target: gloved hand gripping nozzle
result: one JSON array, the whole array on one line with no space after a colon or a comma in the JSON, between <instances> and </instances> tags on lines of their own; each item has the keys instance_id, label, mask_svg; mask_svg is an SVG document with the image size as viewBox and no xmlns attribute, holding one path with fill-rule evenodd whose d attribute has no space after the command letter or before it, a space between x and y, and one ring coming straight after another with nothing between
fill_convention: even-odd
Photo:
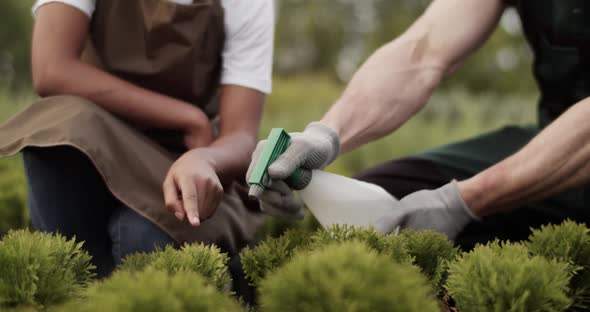
<instances>
[{"instance_id":1,"label":"gloved hand gripping nozzle","mask_svg":"<svg viewBox=\"0 0 590 312\"><path fill-rule=\"evenodd\" d=\"M291 142L291 137L283 128L273 128L253 169L248 182L250 187L249 192L249 196L254 198L259 199L266 188L270 185L271 181L270 177L268 175L268 169L273 162L282 154L286 151ZM296 189L300 186L304 186L308 185L311 179L311 175L307 174L301 169L297 168L290 177L285 180L287 184Z\"/></svg>"}]
</instances>

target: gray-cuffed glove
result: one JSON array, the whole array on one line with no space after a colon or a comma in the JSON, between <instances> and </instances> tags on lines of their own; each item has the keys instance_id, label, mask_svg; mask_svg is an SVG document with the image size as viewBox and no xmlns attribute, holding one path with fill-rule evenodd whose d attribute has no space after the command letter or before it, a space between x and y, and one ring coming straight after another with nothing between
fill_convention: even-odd
<instances>
[{"instance_id":1,"label":"gray-cuffed glove","mask_svg":"<svg viewBox=\"0 0 590 312\"><path fill-rule=\"evenodd\" d=\"M379 219L375 225L376 231L383 234L388 234L398 230L408 229L423 230L434 230L446 234L450 240L454 240L457 236L465 227L470 222L478 219L466 205L458 189L457 181L453 181L436 190L425 190L416 192L406 196L400 202L400 206L389 214Z\"/></svg>"},{"instance_id":2,"label":"gray-cuffed glove","mask_svg":"<svg viewBox=\"0 0 590 312\"><path fill-rule=\"evenodd\" d=\"M291 143L287 150L269 167L268 174L271 180L271 184L264 192L260 192L260 188L251 188L251 196L258 198L261 202L261 209L265 210L272 206L273 215L293 216L293 207L291 199L287 200L286 193L289 193L291 197L293 196L285 183L296 169L300 168L304 170L304 177L300 179L298 184L290 184L289 187L298 190L305 188L311 180L312 176L311 170L316 169L322 169L334 161L339 154L340 143L336 131L319 122L311 122L302 133L290 133L291 139ZM252 156L252 161L249 167L246 179L250 178L251 173L267 140L262 140L258 145ZM277 213L281 211L285 213Z\"/></svg>"}]
</instances>

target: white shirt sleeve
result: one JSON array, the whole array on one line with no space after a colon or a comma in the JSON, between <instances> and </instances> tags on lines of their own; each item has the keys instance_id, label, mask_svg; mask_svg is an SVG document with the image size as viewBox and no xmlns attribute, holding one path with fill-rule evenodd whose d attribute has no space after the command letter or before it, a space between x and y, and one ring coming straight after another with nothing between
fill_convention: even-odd
<instances>
[{"instance_id":1,"label":"white shirt sleeve","mask_svg":"<svg viewBox=\"0 0 590 312\"><path fill-rule=\"evenodd\" d=\"M32 10L35 17L38 9L42 6L49 3L54 2L58 2L66 4L76 8L85 13L88 17L92 17L92 15L95 9L96 4L96 0L37 0L34 4Z\"/></svg>"},{"instance_id":2,"label":"white shirt sleeve","mask_svg":"<svg viewBox=\"0 0 590 312\"><path fill-rule=\"evenodd\" d=\"M275 16L274 7L274 0L222 0L225 12L225 18L226 40L222 56L223 64L221 79L221 84L234 84L254 89L266 93L270 93L272 88L272 70L274 39Z\"/></svg>"}]
</instances>

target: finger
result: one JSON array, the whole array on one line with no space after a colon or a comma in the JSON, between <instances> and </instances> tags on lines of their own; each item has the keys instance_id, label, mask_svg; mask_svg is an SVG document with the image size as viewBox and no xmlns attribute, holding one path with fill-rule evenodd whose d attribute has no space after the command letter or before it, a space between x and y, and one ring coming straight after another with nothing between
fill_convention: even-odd
<instances>
[{"instance_id":1,"label":"finger","mask_svg":"<svg viewBox=\"0 0 590 312\"><path fill-rule=\"evenodd\" d=\"M275 210L279 212L278 214L282 215L286 214L291 215L296 215L302 213L302 203L293 195L292 190L288 187L286 183L281 181L275 181L267 192L265 192L262 198L261 202L265 204L262 208ZM265 211L263 212L271 213L271 211Z\"/></svg>"},{"instance_id":2,"label":"finger","mask_svg":"<svg viewBox=\"0 0 590 312\"><path fill-rule=\"evenodd\" d=\"M272 183L271 184L267 186L267 190L273 191L279 195L280 196L284 196L291 195L293 191L290 187L285 181L277 180L276 181L272 181Z\"/></svg>"},{"instance_id":3,"label":"finger","mask_svg":"<svg viewBox=\"0 0 590 312\"><path fill-rule=\"evenodd\" d=\"M250 179L252 172L256 166L257 162L267 140L261 140L257 145L252 155L250 164L246 174L246 182Z\"/></svg>"},{"instance_id":4,"label":"finger","mask_svg":"<svg viewBox=\"0 0 590 312\"><path fill-rule=\"evenodd\" d=\"M303 162L307 152L308 148L305 147L306 143L302 141L294 141L287 149L283 154L278 157L276 161L271 164L268 171L270 177L275 180L283 180L287 178L292 175L296 168L300 167Z\"/></svg>"},{"instance_id":5,"label":"finger","mask_svg":"<svg viewBox=\"0 0 590 312\"><path fill-rule=\"evenodd\" d=\"M277 192L266 192L264 194L264 198L260 201L265 204L263 209L270 207L279 212L279 214L286 214L291 215L299 213L302 207L301 203L294 197L292 196L288 198L280 196ZM264 212L269 213L269 211L262 210Z\"/></svg>"},{"instance_id":6,"label":"finger","mask_svg":"<svg viewBox=\"0 0 590 312\"><path fill-rule=\"evenodd\" d=\"M295 190L301 190L305 188L310 184L312 177L312 170L306 169L301 168L300 171L301 169L302 174L296 178L292 176L290 176L284 180L290 188L294 189Z\"/></svg>"},{"instance_id":7,"label":"finger","mask_svg":"<svg viewBox=\"0 0 590 312\"><path fill-rule=\"evenodd\" d=\"M179 221L183 221L185 215L182 206L182 204L178 197L179 192L173 178L169 174L165 180L163 184L163 190L166 208L172 212L176 217Z\"/></svg>"},{"instance_id":8,"label":"finger","mask_svg":"<svg viewBox=\"0 0 590 312\"><path fill-rule=\"evenodd\" d=\"M211 199L211 189L205 179L196 182L197 201L199 209L200 209L199 214L199 218L205 220L209 215L208 211L210 207L209 203Z\"/></svg>"},{"instance_id":9,"label":"finger","mask_svg":"<svg viewBox=\"0 0 590 312\"><path fill-rule=\"evenodd\" d=\"M404 217L403 214L397 213L393 213L386 216L382 217L375 222L374 227L375 231L381 234L389 234L397 230L395 229L399 227L403 230L402 221Z\"/></svg>"},{"instance_id":10,"label":"finger","mask_svg":"<svg viewBox=\"0 0 590 312\"><path fill-rule=\"evenodd\" d=\"M184 209L191 225L196 226L200 226L200 220L198 208L199 208L197 195L197 191L195 183L192 179L184 177L179 179L179 183L181 190L182 198Z\"/></svg>"}]
</instances>

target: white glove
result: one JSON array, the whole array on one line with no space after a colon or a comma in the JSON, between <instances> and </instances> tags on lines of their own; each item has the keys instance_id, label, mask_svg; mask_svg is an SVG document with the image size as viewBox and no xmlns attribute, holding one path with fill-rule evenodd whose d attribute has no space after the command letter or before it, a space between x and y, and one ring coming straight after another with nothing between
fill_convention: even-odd
<instances>
[{"instance_id":1,"label":"white glove","mask_svg":"<svg viewBox=\"0 0 590 312\"><path fill-rule=\"evenodd\" d=\"M383 234L388 234L394 232L399 226L399 230L407 229L424 230L434 230L446 234L450 240L454 240L469 223L474 220L479 220L467 206L464 201L458 188L457 181L453 181L436 190L424 190L413 193L403 198L400 202L400 206L387 215L378 220L375 225L376 231Z\"/></svg>"},{"instance_id":2,"label":"white glove","mask_svg":"<svg viewBox=\"0 0 590 312\"><path fill-rule=\"evenodd\" d=\"M283 154L269 166L268 173L271 181L264 192L258 188L251 188L250 195L259 199L263 210L268 209L279 215L300 215L293 213L293 200L295 200L289 187L298 190L305 188L310 182L312 177L311 170L323 168L332 162L339 154L340 143L337 133L332 129L319 122L311 122L302 133L291 133L291 144ZM246 178L249 179L267 140L262 140L258 145L253 154ZM304 171L303 178L287 187L288 179L298 167ZM283 213L276 213L282 210ZM303 206L299 202L299 207Z\"/></svg>"}]
</instances>

